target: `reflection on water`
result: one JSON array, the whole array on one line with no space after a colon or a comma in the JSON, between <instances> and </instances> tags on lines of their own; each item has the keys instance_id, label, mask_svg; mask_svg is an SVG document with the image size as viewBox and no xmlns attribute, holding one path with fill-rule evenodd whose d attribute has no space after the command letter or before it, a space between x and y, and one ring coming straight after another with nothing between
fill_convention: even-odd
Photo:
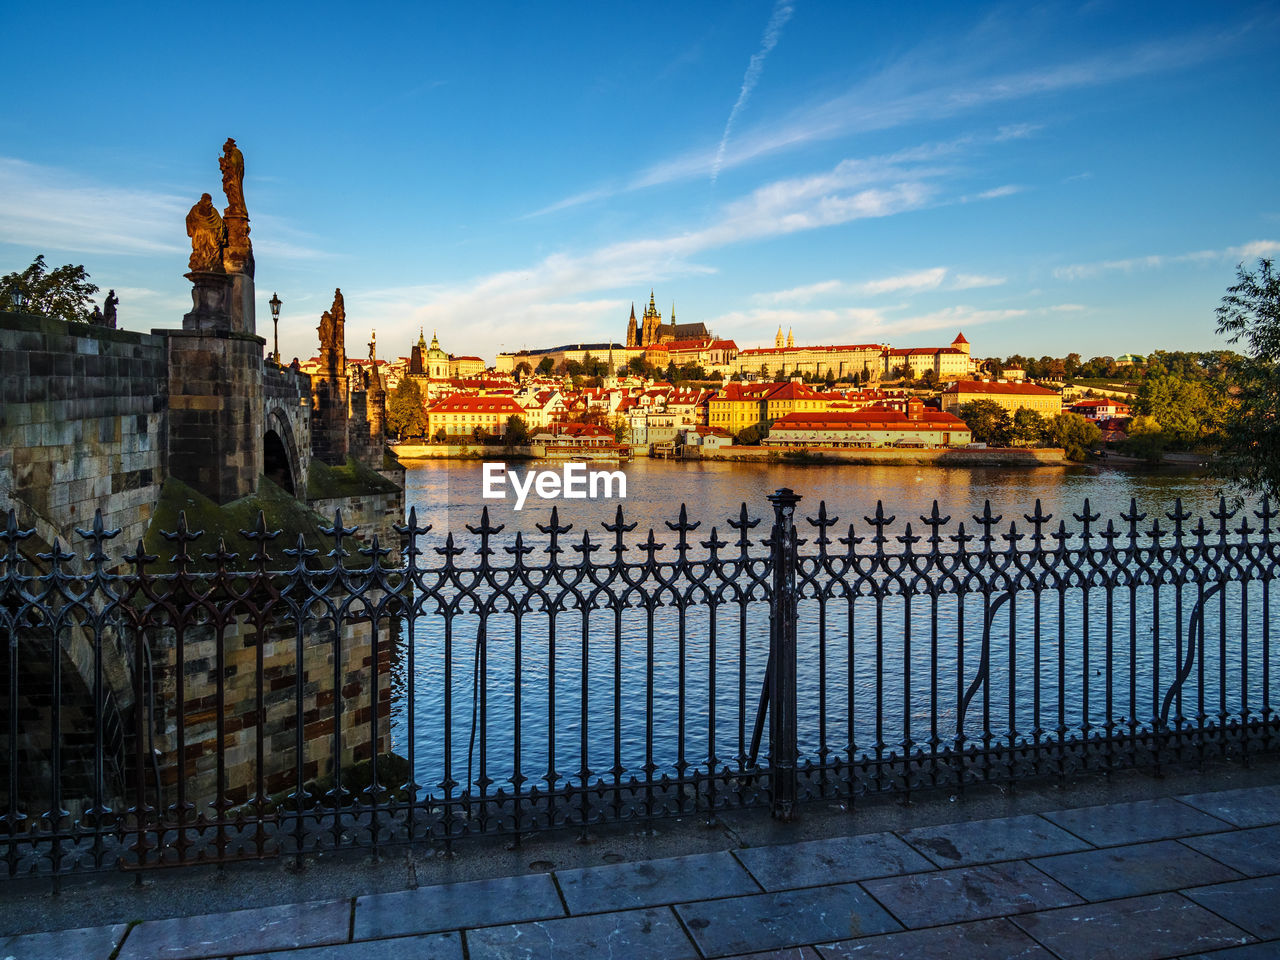
<instances>
[{"instance_id":1,"label":"reflection on water","mask_svg":"<svg viewBox=\"0 0 1280 960\"><path fill-rule=\"evenodd\" d=\"M602 521L612 521L619 501L623 503L627 521L662 531L686 504L690 519L721 527L744 501L753 515L767 512L766 494L787 486L804 497L799 513L815 514L819 500L826 500L828 510L860 524L882 500L887 512L906 522L929 512L935 498L942 513L961 519L981 512L985 501L1008 522L1030 512L1037 497L1055 517L1080 512L1086 497L1104 519L1128 510L1132 498L1142 512L1170 510L1178 497L1193 514L1206 516L1217 505L1217 482L1189 473L1137 473L1092 467L1011 469L733 463L679 463L647 459L601 468L620 469L628 476L626 501L541 500L531 495L520 512L512 510L514 500L483 500L479 461L418 461L407 464L407 503L417 507L419 523L430 523L436 531L466 538L466 524L477 524L482 508L488 506L494 522L506 523L508 532L536 533L536 523L547 524L553 506L558 508L561 522L573 522L576 533L590 527L594 535ZM551 463L513 464L511 470L559 469Z\"/></svg>"},{"instance_id":2,"label":"reflection on water","mask_svg":"<svg viewBox=\"0 0 1280 960\"><path fill-rule=\"evenodd\" d=\"M540 600L518 618L505 605L484 618L483 644L477 643L481 618L462 607L426 613L409 626L407 645L396 665L393 737L397 751L412 754L419 781L433 790L442 780L474 782L483 775L501 788L515 781L629 773L735 763L750 741L768 649L767 604L632 605L622 610L604 597L590 609L545 610ZM638 526L627 538L629 563L644 558L637 546L651 527L670 562L676 535L667 526L686 504L694 543L716 534L732 544L739 535L727 525L743 504L762 523L750 533L758 557L772 517L766 494L785 486L804 496L797 517L814 516L821 500L840 521L830 536L842 536L851 521L864 538L878 500L895 520L891 539L929 513L936 498L941 514L970 525L989 500L992 512L1025 531L1037 498L1053 520L1046 533L1084 508L1102 515L1099 532L1135 505L1151 519L1172 509L1178 497L1191 516L1208 518L1218 504L1216 484L1198 476L1142 474L1087 468L1030 470L639 462L622 465L628 479L625 520ZM981 646L984 597L973 592L964 597L802 600L798 641L802 757L895 750L954 737L958 703L975 670ZM1016 597L992 632L991 679L966 714L967 731L1030 735L1085 721L1149 722L1177 667L1195 589L1066 591ZM530 565L544 565L553 504L561 525L573 525L561 542L561 563L576 564L584 529L601 548L593 560L608 563L617 501L529 501L520 513L507 501L483 500L479 462L426 461L408 465L408 501L434 530L422 538L423 566L436 567L445 533L467 550L455 562L471 568L482 507L505 529L494 541L496 565L509 565L514 533L523 533ZM1236 710L1244 677L1256 704L1264 657L1275 658L1257 637L1270 627L1261 608L1269 588L1256 584L1248 592L1235 588L1216 615L1203 668L1212 697L1188 705L1187 713ZM1229 673L1234 693L1218 697L1212 684ZM1253 623L1253 645L1240 649L1237 640ZM814 527L801 521L799 535L813 537ZM408 671L416 683L409 704Z\"/></svg>"}]
</instances>

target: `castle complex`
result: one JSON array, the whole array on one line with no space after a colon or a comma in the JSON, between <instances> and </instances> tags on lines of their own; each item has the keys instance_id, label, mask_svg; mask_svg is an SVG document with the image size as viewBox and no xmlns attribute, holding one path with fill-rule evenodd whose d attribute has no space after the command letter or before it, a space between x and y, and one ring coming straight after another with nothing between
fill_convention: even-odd
<instances>
[{"instance_id":1,"label":"castle complex","mask_svg":"<svg viewBox=\"0 0 1280 960\"><path fill-rule=\"evenodd\" d=\"M525 364L531 371L549 357L554 368L595 359L604 362L612 372L622 371L638 359L647 367L662 371L673 365L678 368L688 365L701 368L708 377L718 372L722 378L768 379L805 376L874 382L904 374L918 379L930 371L940 380L959 379L973 374L969 343L961 333L946 347L894 348L885 343L797 346L793 330L778 329L773 347L739 349L734 341L717 337L702 323L675 323L674 305L668 322L664 323L652 290L649 303L638 320L633 303L627 324L625 342L581 343L497 354L495 371L509 374Z\"/></svg>"}]
</instances>

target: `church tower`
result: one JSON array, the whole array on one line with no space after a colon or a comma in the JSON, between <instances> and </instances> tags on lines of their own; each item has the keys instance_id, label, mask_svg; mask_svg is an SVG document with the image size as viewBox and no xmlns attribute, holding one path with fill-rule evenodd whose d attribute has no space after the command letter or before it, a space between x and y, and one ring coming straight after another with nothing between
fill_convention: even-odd
<instances>
[{"instance_id":1,"label":"church tower","mask_svg":"<svg viewBox=\"0 0 1280 960\"><path fill-rule=\"evenodd\" d=\"M775 348L780 349L784 347L784 339L781 326L779 326L775 339Z\"/></svg>"},{"instance_id":2,"label":"church tower","mask_svg":"<svg viewBox=\"0 0 1280 960\"><path fill-rule=\"evenodd\" d=\"M789 327L786 340L786 348L794 348L794 340L793 333Z\"/></svg>"},{"instance_id":3,"label":"church tower","mask_svg":"<svg viewBox=\"0 0 1280 960\"><path fill-rule=\"evenodd\" d=\"M637 340L637 325L635 311L633 302L631 308L630 318L627 326L626 343L626 347L635 347L638 345Z\"/></svg>"}]
</instances>

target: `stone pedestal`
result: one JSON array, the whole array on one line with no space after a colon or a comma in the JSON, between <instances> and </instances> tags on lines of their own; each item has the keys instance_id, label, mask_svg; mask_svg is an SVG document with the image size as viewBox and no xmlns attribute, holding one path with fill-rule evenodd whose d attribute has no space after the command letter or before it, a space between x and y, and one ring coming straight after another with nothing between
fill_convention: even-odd
<instances>
[{"instance_id":1,"label":"stone pedestal","mask_svg":"<svg viewBox=\"0 0 1280 960\"><path fill-rule=\"evenodd\" d=\"M198 333L211 333L217 330L230 330L231 300L233 289L233 277L221 272L192 271L184 275L192 282L193 309L183 317L183 331Z\"/></svg>"},{"instance_id":2,"label":"stone pedestal","mask_svg":"<svg viewBox=\"0 0 1280 960\"><path fill-rule=\"evenodd\" d=\"M263 399L262 338L223 330L185 331L164 331L168 339L169 415L168 472L220 504L254 493L263 467L264 405Z\"/></svg>"},{"instance_id":3,"label":"stone pedestal","mask_svg":"<svg viewBox=\"0 0 1280 960\"><path fill-rule=\"evenodd\" d=\"M329 465L343 465L351 451L348 427L349 396L347 378L331 374L312 377L313 416L312 421L312 449L314 457Z\"/></svg>"}]
</instances>

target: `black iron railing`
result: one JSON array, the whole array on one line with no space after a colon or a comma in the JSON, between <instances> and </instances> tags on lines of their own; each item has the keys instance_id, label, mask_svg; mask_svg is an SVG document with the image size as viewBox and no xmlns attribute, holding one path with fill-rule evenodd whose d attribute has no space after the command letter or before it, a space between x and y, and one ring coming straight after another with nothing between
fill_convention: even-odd
<instances>
[{"instance_id":1,"label":"black iron railing","mask_svg":"<svg viewBox=\"0 0 1280 960\"><path fill-rule=\"evenodd\" d=\"M0 681L0 848L10 876L122 867L127 869L424 841L676 816L712 816L726 808L764 804L785 819L806 799L854 801L865 793L943 788L1276 751L1280 729L1272 702L1271 608L1280 554L1269 504L1194 519L1180 504L1160 518L1131 509L1105 523L1089 508L1061 521L1035 509L1010 523L987 508L966 524L934 512L900 528L883 510L849 524L820 504L813 518L796 519L799 497L785 489L771 496L770 526L743 508L720 529L679 517L641 539L621 511L598 532L575 530L554 512L535 537L509 536L484 513L464 534L437 539L410 514L397 566L376 542L359 550L339 515L323 532L334 544L325 558L302 542L280 548L260 517L243 559L220 540L210 553L195 550L201 536L180 522L167 563L141 549L109 557L110 533L97 518L79 559L58 544L36 553L12 512L0 538L0 635L7 641Z\"/></svg>"}]
</instances>

